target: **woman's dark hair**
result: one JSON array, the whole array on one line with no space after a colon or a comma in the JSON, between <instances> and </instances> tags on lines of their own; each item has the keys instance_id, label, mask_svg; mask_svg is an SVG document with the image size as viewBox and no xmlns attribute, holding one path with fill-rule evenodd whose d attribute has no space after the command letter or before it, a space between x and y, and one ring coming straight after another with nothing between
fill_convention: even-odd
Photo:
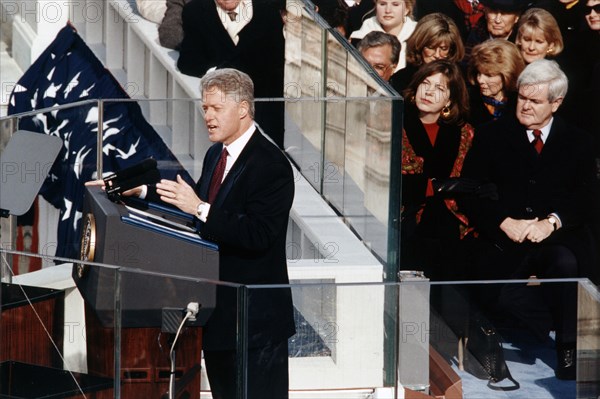
<instances>
[{"instance_id":1,"label":"woman's dark hair","mask_svg":"<svg viewBox=\"0 0 600 399\"><path fill-rule=\"evenodd\" d=\"M413 76L412 80L403 92L404 97L409 101L413 101L416 95L419 85L428 77L440 73L446 77L447 81L447 85L450 92L449 100L450 102L450 112L448 117L439 119L448 124L463 124L467 119L469 110L468 105L469 102L467 88L460 69L457 64L446 60L437 60L432 62L422 65Z\"/></svg>"}]
</instances>

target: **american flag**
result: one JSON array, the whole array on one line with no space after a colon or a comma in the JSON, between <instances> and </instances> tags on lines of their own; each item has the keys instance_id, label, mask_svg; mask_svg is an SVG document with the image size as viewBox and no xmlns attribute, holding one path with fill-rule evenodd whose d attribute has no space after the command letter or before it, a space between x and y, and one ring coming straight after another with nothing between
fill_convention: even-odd
<instances>
[{"instance_id":1,"label":"american flag","mask_svg":"<svg viewBox=\"0 0 600 399\"><path fill-rule=\"evenodd\" d=\"M21 118L18 128L61 137L63 141L63 147L49 173L40 192L45 199L60 210L56 256L78 259L79 250L80 221L82 215L84 183L95 178L97 154L98 114L97 102L81 106L37 114L32 117ZM71 25L67 24L58 34L55 39L24 74L15 86L9 100L8 115L93 99L128 99L128 95L115 78L102 64ZM190 183L194 182L153 128L145 119L138 104L134 102L107 102L104 107L102 132L103 138L103 171L105 175L140 162L149 157L156 158L162 178L173 179L179 174Z\"/></svg>"}]
</instances>

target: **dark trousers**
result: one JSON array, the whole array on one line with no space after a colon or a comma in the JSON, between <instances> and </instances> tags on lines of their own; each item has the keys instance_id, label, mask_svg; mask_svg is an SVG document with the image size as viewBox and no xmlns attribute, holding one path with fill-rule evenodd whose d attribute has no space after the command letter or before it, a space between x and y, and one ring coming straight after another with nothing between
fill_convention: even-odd
<instances>
[{"instance_id":1,"label":"dark trousers","mask_svg":"<svg viewBox=\"0 0 600 399\"><path fill-rule=\"evenodd\" d=\"M288 361L288 345L287 341L272 344L262 347L248 349L247 370L247 399L287 399L289 388ZM206 370L211 388L211 392L214 399L237 399L237 375L236 352L232 350L216 351L210 351L204 350L204 355Z\"/></svg>"},{"instance_id":2,"label":"dark trousers","mask_svg":"<svg viewBox=\"0 0 600 399\"><path fill-rule=\"evenodd\" d=\"M540 286L532 286L512 284L503 287L500 298L500 305L504 308L508 309L531 327L539 326L544 313L548 313L556 333L556 343L575 343L577 335L576 331L577 315L577 283L569 282L560 283L545 283ZM543 245L531 250L511 277L518 279L526 279L531 275L535 275L539 278L547 279L578 278L578 266L576 256L567 248L560 245Z\"/></svg>"},{"instance_id":3,"label":"dark trousers","mask_svg":"<svg viewBox=\"0 0 600 399\"><path fill-rule=\"evenodd\" d=\"M541 339L545 339L550 329L555 329L558 343L570 343L576 341L577 293L577 283L545 283L540 286L522 284L484 285L478 292L478 300L489 310L496 309L515 316L531 329ZM526 243L500 249L489 243L484 243L479 249L479 258L475 265L474 278L487 280L508 279L527 279L533 275L541 279L577 278L579 274L577 257L569 248L558 244L532 244Z\"/></svg>"}]
</instances>

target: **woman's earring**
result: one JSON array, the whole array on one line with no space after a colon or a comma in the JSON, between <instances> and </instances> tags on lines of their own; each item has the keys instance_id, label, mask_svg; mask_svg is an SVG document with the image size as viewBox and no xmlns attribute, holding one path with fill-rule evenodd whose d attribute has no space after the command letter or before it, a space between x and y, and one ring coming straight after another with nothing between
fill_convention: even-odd
<instances>
[{"instance_id":1,"label":"woman's earring","mask_svg":"<svg viewBox=\"0 0 600 399\"><path fill-rule=\"evenodd\" d=\"M443 119L447 119L449 118L451 113L450 107L451 106L447 105L443 107L441 111L441 116Z\"/></svg>"}]
</instances>

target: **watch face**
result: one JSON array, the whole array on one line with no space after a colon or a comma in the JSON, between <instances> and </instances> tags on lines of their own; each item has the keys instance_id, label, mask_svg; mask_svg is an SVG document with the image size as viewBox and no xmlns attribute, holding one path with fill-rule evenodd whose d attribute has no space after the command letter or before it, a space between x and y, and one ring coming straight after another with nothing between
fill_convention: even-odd
<instances>
[{"instance_id":1,"label":"watch face","mask_svg":"<svg viewBox=\"0 0 600 399\"><path fill-rule=\"evenodd\" d=\"M96 228L94 214L88 213L85 217L83 222L81 243L80 256L80 260L93 262L95 257L96 235ZM81 263L76 265L77 276L82 279L85 276L86 272L89 267L85 264Z\"/></svg>"}]
</instances>

